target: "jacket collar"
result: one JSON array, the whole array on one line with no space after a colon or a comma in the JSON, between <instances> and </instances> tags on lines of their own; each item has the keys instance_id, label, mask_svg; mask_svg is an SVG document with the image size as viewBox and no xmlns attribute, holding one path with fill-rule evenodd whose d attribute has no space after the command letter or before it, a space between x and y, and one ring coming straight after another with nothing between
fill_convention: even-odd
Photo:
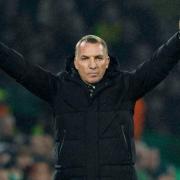
<instances>
[{"instance_id":1,"label":"jacket collar","mask_svg":"<svg viewBox=\"0 0 180 180\"><path fill-rule=\"evenodd\" d=\"M107 70L106 69L105 77L102 79L107 78L111 78L116 75L119 74L120 70L119 66L119 62L118 59L110 55L110 64ZM65 66L65 70L69 76L70 75L72 77L78 74L77 70L75 69L74 62L74 57L76 56L72 55L74 56L69 56L66 61Z\"/></svg>"},{"instance_id":2,"label":"jacket collar","mask_svg":"<svg viewBox=\"0 0 180 180\"><path fill-rule=\"evenodd\" d=\"M94 85L96 86L96 90L92 99L98 94L105 88L112 85L114 77L120 74L121 74L120 68L119 67L119 63L117 59L115 57L111 56L110 57L110 64L102 80ZM74 56L71 56L67 58L65 66L65 71L62 72L58 74L58 76L62 76L64 80L65 79L69 81L73 81L73 82L78 84L82 86L87 92L88 95L89 93L88 89L86 84L81 79L78 72L77 71L74 66Z\"/></svg>"}]
</instances>

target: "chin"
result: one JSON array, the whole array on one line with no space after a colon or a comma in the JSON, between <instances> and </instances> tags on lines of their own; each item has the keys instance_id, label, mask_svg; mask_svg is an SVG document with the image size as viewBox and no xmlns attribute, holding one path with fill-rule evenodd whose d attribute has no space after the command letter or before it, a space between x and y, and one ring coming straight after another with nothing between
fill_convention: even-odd
<instances>
[{"instance_id":1,"label":"chin","mask_svg":"<svg viewBox=\"0 0 180 180\"><path fill-rule=\"evenodd\" d=\"M90 79L86 81L87 83L92 84L98 83L101 79L97 78L98 79Z\"/></svg>"}]
</instances>

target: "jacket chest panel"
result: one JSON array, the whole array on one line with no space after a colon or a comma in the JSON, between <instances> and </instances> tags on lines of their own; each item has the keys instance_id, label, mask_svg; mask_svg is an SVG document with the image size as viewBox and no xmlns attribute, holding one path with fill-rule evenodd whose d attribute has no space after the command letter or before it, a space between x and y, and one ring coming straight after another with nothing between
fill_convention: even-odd
<instances>
[{"instance_id":1,"label":"jacket chest panel","mask_svg":"<svg viewBox=\"0 0 180 180\"><path fill-rule=\"evenodd\" d=\"M127 91L125 86L122 83L121 85L117 84L117 85L109 87L103 90L99 95L99 111L105 112L108 111L128 110L131 110L132 108L132 103L130 99L128 97Z\"/></svg>"},{"instance_id":2,"label":"jacket chest panel","mask_svg":"<svg viewBox=\"0 0 180 180\"><path fill-rule=\"evenodd\" d=\"M109 111L118 110L126 108L127 110L127 105L129 102L126 89L124 85L122 83L120 84L116 84L112 86L101 88L94 90L93 96L91 96L91 92L85 87L72 83L66 83L63 87L61 92L56 96L55 103L55 109L57 114L65 113L70 112L87 111L91 108L91 111Z\"/></svg>"},{"instance_id":3,"label":"jacket chest panel","mask_svg":"<svg viewBox=\"0 0 180 180\"><path fill-rule=\"evenodd\" d=\"M60 92L58 92L56 97L55 98L54 105L56 113L56 114L69 113L74 112L83 111L88 108L89 104L88 93L89 92L85 89L86 88L79 85L72 83L64 83L62 88Z\"/></svg>"}]
</instances>

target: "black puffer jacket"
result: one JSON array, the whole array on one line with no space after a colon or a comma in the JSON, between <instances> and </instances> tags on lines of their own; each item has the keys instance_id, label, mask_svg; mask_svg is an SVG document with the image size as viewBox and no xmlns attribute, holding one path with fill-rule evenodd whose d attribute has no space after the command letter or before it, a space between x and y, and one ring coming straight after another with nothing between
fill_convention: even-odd
<instances>
[{"instance_id":1,"label":"black puffer jacket","mask_svg":"<svg viewBox=\"0 0 180 180\"><path fill-rule=\"evenodd\" d=\"M141 97L147 92L157 85L160 81L164 79L180 58L180 41L176 32L173 37L156 51L151 60L144 63L135 72L121 72L115 59L111 57L110 66L102 81L89 89L81 80L73 65L73 58L70 58L67 62L66 70L59 75L55 76L39 67L26 62L20 55L3 45L0 46L0 65L2 69L17 80L17 81L36 95L45 100L52 106L54 112L56 151L56 168L61 168L62 179L77 179L98 180L133 179L132 174L135 156L135 152L133 136L133 111L136 100Z\"/></svg>"}]
</instances>

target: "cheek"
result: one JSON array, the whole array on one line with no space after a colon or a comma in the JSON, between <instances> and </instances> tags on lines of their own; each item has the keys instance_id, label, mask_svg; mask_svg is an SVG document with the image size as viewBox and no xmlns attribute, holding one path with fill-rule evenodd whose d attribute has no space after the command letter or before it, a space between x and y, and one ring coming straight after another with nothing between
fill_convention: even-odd
<instances>
[{"instance_id":1,"label":"cheek","mask_svg":"<svg viewBox=\"0 0 180 180\"><path fill-rule=\"evenodd\" d=\"M79 74L84 76L86 74L87 68L84 66L79 66L78 69Z\"/></svg>"},{"instance_id":2,"label":"cheek","mask_svg":"<svg viewBox=\"0 0 180 180\"><path fill-rule=\"evenodd\" d=\"M108 66L107 64L103 64L105 65L101 66L101 72L103 73L107 70Z\"/></svg>"},{"instance_id":3,"label":"cheek","mask_svg":"<svg viewBox=\"0 0 180 180\"><path fill-rule=\"evenodd\" d=\"M78 69L78 66L76 60L74 60L74 65L75 69Z\"/></svg>"}]
</instances>

